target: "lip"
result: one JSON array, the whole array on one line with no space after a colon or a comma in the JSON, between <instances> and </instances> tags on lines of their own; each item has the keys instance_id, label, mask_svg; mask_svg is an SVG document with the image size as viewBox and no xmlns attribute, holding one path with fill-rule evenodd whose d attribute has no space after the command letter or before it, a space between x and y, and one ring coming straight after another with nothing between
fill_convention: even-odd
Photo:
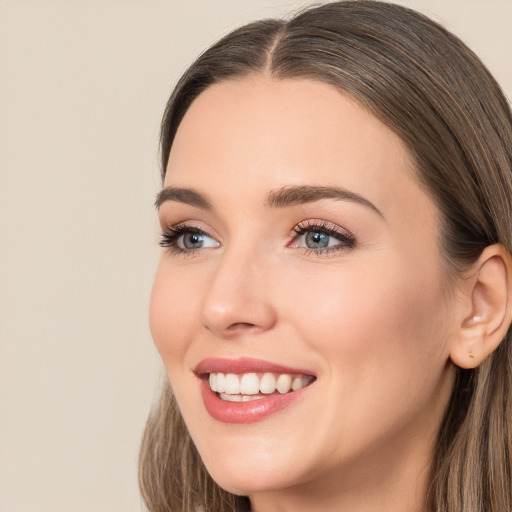
<instances>
[{"instance_id":1,"label":"lip","mask_svg":"<svg viewBox=\"0 0 512 512\"><path fill-rule=\"evenodd\" d=\"M300 368L292 368L260 359L252 358L238 358L234 359L222 358L209 358L201 361L194 369L194 373L199 376L209 373L234 373L238 374L247 373L262 373L266 372L281 373L300 374L316 376L311 370Z\"/></svg>"},{"instance_id":2,"label":"lip","mask_svg":"<svg viewBox=\"0 0 512 512\"><path fill-rule=\"evenodd\" d=\"M261 421L301 400L308 391L313 383L299 390L283 394L275 393L267 395L260 399L246 402L234 402L221 400L216 393L212 391L207 380L207 373L253 373L266 372L314 375L311 371L284 366L259 359L245 358L232 359L210 358L202 361L197 365L194 371L198 378L202 397L206 410L215 420L225 423L246 424Z\"/></svg>"}]
</instances>

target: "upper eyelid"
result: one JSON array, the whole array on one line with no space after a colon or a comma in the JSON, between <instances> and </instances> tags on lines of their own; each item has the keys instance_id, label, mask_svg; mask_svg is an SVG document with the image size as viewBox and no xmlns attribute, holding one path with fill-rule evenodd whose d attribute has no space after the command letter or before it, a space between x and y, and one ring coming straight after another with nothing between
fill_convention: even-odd
<instances>
[{"instance_id":1,"label":"upper eyelid","mask_svg":"<svg viewBox=\"0 0 512 512\"><path fill-rule=\"evenodd\" d=\"M358 245L358 241L356 235L351 231L346 228L334 223L325 220L315 219L307 219L295 225L292 231L293 237L288 246L298 250L304 251L308 254L319 256L323 255L332 254L354 248ZM338 240L338 244L322 248L309 248L296 245L298 242L307 232L323 232L334 239Z\"/></svg>"},{"instance_id":2,"label":"upper eyelid","mask_svg":"<svg viewBox=\"0 0 512 512\"><path fill-rule=\"evenodd\" d=\"M349 230L335 223L329 221L317 219L305 219L295 224L290 231L290 236L293 236L297 229L309 230L308 229L314 230L315 229L320 230L325 229L331 231L335 231L341 234L352 234ZM209 232L212 228L204 228L192 221L183 221L175 223L167 223L161 220L161 228L164 230L177 230L186 229L199 231L209 236L210 236Z\"/></svg>"},{"instance_id":3,"label":"upper eyelid","mask_svg":"<svg viewBox=\"0 0 512 512\"><path fill-rule=\"evenodd\" d=\"M335 223L324 219L319 219L311 218L309 219L304 219L294 225L289 234L291 240L287 243L290 243L299 236L302 236L305 232L312 231L325 231L331 236L339 236L340 240L349 239L355 242L357 238L355 234L346 228ZM202 227L200 222L190 220L186 220L175 223L171 223L161 222L161 228L163 233L168 232L180 233L193 232L198 232L222 244L222 237L214 230L210 226L206 227ZM298 230L302 231L299 234Z\"/></svg>"},{"instance_id":4,"label":"upper eyelid","mask_svg":"<svg viewBox=\"0 0 512 512\"><path fill-rule=\"evenodd\" d=\"M297 230L299 229L303 231L322 231L322 230L335 233L349 238L355 238L355 234L346 228L335 223L329 221L317 219L305 219L294 226L292 230L291 234L297 234Z\"/></svg>"},{"instance_id":5,"label":"upper eyelid","mask_svg":"<svg viewBox=\"0 0 512 512\"><path fill-rule=\"evenodd\" d=\"M201 227L195 224L189 224L188 221L184 221L186 222L179 222L175 224L165 226L167 229L179 231L177 230L187 230L194 231L192 230L201 231L205 231Z\"/></svg>"},{"instance_id":6,"label":"upper eyelid","mask_svg":"<svg viewBox=\"0 0 512 512\"><path fill-rule=\"evenodd\" d=\"M202 235L213 240L219 244L221 243L216 235L212 234L206 229L200 227L196 225L190 225L186 223L177 224L165 227L162 228L162 235L171 234L180 237L188 233L197 233Z\"/></svg>"},{"instance_id":7,"label":"upper eyelid","mask_svg":"<svg viewBox=\"0 0 512 512\"><path fill-rule=\"evenodd\" d=\"M210 227L205 227L201 226L202 222L189 220L173 223L165 222L162 218L160 223L162 231L185 231L195 231L210 237L213 238L218 238L217 232Z\"/></svg>"},{"instance_id":8,"label":"upper eyelid","mask_svg":"<svg viewBox=\"0 0 512 512\"><path fill-rule=\"evenodd\" d=\"M162 228L161 238L159 243L161 247L166 248L172 253L183 256L187 254L191 256L195 253L199 253L203 249L207 249L220 246L221 244L215 237L210 235L207 231L197 226L191 225L185 222L166 226ZM191 248L179 247L178 242L182 237L189 233L195 233L208 238L217 245L197 248Z\"/></svg>"}]
</instances>

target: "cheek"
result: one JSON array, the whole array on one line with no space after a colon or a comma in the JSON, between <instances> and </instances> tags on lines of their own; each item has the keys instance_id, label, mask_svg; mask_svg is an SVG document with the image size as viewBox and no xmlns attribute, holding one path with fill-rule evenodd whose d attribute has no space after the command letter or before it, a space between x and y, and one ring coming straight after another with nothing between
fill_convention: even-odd
<instances>
[{"instance_id":1,"label":"cheek","mask_svg":"<svg viewBox=\"0 0 512 512\"><path fill-rule=\"evenodd\" d=\"M295 297L294 306L287 314L294 315L297 330L313 351L320 354L323 361L322 395L325 402L336 406L318 412L318 417L325 416L330 436L334 439L351 439L350 445L337 441L330 446L331 453L321 452L321 456L337 460L349 453L357 459L368 445L387 439L399 432L422 432L427 436L434 432L448 396L450 381L445 376L447 356L443 322L444 312L441 290L434 271L427 278L400 266L395 269L389 264L382 267L363 265L360 270L351 264L349 273L341 269L329 276L311 275L302 278L301 285L289 291ZM338 446L334 454L332 446Z\"/></svg>"},{"instance_id":2,"label":"cheek","mask_svg":"<svg viewBox=\"0 0 512 512\"><path fill-rule=\"evenodd\" d=\"M404 386L425 384L434 385L442 372L448 358L445 318L446 305L443 299L440 274L435 266L428 272L418 273L416 265L412 267L390 261L380 264L365 262L359 266L352 264L329 273L317 272L302 273L302 277L288 293L295 298L292 307L288 312L290 316L294 315L302 337L329 362L328 370L331 379L337 383L334 387L344 392L347 388L365 390L369 394L383 393L388 385L387 391L393 393Z\"/></svg>"},{"instance_id":3,"label":"cheek","mask_svg":"<svg viewBox=\"0 0 512 512\"><path fill-rule=\"evenodd\" d=\"M193 324L190 319L194 317L194 311L197 307L198 299L195 286L184 286L177 272L173 272L165 260L165 256L162 256L155 278L151 295L149 313L150 330L156 347L165 365L168 370L182 361L193 336Z\"/></svg>"}]
</instances>

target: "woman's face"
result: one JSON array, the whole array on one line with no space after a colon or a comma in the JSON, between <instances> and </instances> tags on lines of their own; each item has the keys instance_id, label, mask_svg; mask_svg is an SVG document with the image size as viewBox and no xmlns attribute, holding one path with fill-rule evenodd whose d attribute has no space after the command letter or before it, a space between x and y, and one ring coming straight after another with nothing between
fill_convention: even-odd
<instances>
[{"instance_id":1,"label":"woman's face","mask_svg":"<svg viewBox=\"0 0 512 512\"><path fill-rule=\"evenodd\" d=\"M388 484L399 476L415 480L427 461L453 384L453 370L448 362L451 334L450 309L437 239L439 229L436 209L413 177L413 163L398 136L352 99L328 84L304 79L278 81L257 76L211 86L195 100L181 123L171 150L159 211L164 246L153 289L150 314L151 329L185 421L205 465L220 485L231 491L255 496L287 490L332 488L333 478L339 488L355 485L362 479L374 478L375 486Z\"/></svg>"}]
</instances>

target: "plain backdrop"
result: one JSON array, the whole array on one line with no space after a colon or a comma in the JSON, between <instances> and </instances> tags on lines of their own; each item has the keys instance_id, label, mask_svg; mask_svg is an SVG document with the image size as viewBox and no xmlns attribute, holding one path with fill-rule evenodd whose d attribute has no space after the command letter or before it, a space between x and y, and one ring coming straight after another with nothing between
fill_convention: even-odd
<instances>
[{"instance_id":1,"label":"plain backdrop","mask_svg":"<svg viewBox=\"0 0 512 512\"><path fill-rule=\"evenodd\" d=\"M160 117L173 84L196 55L216 39L238 25L260 17L279 16L312 2L283 0L0 0L0 471L0 512L137 512L143 509L137 486L138 448L145 420L163 374L147 325L148 300L158 256L158 230L153 202L159 187L158 132ZM512 0L412 0L400 2L426 12L455 32L478 53L512 98Z\"/></svg>"}]
</instances>

